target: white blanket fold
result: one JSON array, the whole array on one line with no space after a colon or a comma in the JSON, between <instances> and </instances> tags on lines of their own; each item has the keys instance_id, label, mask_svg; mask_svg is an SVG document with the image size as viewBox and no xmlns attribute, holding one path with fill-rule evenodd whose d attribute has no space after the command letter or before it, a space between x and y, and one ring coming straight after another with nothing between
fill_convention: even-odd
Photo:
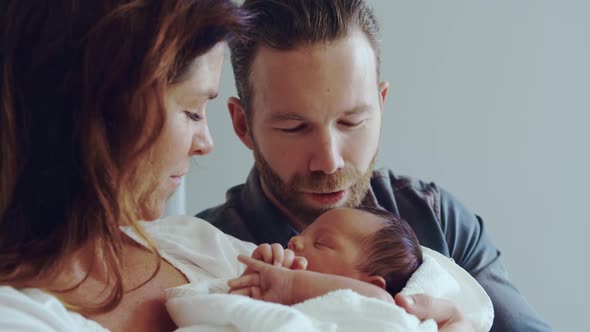
<instances>
[{"instance_id":1,"label":"white blanket fold","mask_svg":"<svg viewBox=\"0 0 590 332\"><path fill-rule=\"evenodd\" d=\"M227 289L226 280L219 279L190 284L167 290L167 308L180 331L188 332L251 331L279 331L283 332L298 331L336 331L340 332L357 331L437 331L437 325L431 320L421 322L414 316L408 314L400 307L383 301L362 296L350 290L338 290L293 306L287 306L255 300L243 296L221 293L211 294L212 290ZM489 331L493 318L493 308L489 298L479 284L466 272L447 258L427 248L424 248L424 262L409 280L402 293L407 294L424 293L434 296L448 299L456 303L461 311L471 320L477 331Z\"/></svg>"}]
</instances>

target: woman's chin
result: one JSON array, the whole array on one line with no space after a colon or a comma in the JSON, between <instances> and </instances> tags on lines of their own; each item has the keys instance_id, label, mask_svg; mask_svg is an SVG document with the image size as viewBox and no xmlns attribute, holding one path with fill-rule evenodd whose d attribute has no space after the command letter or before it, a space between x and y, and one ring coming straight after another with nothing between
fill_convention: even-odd
<instances>
[{"instance_id":1,"label":"woman's chin","mask_svg":"<svg viewBox=\"0 0 590 332\"><path fill-rule=\"evenodd\" d=\"M155 220L159 218L164 214L165 208L165 203L161 203L159 204L151 204L148 206L144 206L141 211L141 220L146 221L151 221Z\"/></svg>"},{"instance_id":2,"label":"woman's chin","mask_svg":"<svg viewBox=\"0 0 590 332\"><path fill-rule=\"evenodd\" d=\"M143 195L139 200L139 202L142 202L140 212L140 219L144 221L152 221L161 218L165 212L168 200L172 195L174 191L167 188L163 189L159 189L153 190L147 195Z\"/></svg>"}]
</instances>

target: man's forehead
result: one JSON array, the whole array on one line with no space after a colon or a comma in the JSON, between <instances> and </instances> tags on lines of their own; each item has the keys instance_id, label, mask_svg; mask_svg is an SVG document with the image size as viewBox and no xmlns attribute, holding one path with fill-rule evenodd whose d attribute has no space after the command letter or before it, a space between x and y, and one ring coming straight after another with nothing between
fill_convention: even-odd
<instances>
[{"instance_id":1,"label":"man's forehead","mask_svg":"<svg viewBox=\"0 0 590 332\"><path fill-rule=\"evenodd\" d=\"M289 118L296 118L301 112L316 111L323 114L328 108L332 114L357 113L375 108L377 100L378 88L374 55L367 41L365 52L354 51L352 55L344 48L337 49L333 54L319 47L308 47L285 51L262 47L258 51L250 75L250 85L251 93L250 106L255 110L263 108L265 113L282 113L276 117Z\"/></svg>"},{"instance_id":2,"label":"man's forehead","mask_svg":"<svg viewBox=\"0 0 590 332\"><path fill-rule=\"evenodd\" d=\"M361 59L372 64L376 71L376 55L374 50L365 34L361 31L354 28L351 32L336 40L324 41L308 44L303 43L290 49L276 49L264 44L259 44L255 50L250 70L250 82L254 84L270 71L278 71L279 73L289 69L289 67L302 67L311 68L333 63L333 61L326 61L345 56L354 55L353 59Z\"/></svg>"}]
</instances>

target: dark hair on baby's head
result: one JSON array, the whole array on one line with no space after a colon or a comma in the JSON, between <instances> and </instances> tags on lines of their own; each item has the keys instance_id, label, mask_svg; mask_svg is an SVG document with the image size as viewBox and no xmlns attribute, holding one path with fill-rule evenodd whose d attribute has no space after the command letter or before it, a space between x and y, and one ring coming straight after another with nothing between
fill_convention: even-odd
<instances>
[{"instance_id":1,"label":"dark hair on baby's head","mask_svg":"<svg viewBox=\"0 0 590 332\"><path fill-rule=\"evenodd\" d=\"M384 278L386 282L386 291L393 296L401 291L411 276L421 264L423 260L422 250L415 234L407 222L387 211L370 207L362 206L355 209L369 213L383 219L384 225L373 235L366 239L364 246L366 255L366 259L359 263L358 269L363 272L373 276L380 276Z\"/></svg>"}]
</instances>

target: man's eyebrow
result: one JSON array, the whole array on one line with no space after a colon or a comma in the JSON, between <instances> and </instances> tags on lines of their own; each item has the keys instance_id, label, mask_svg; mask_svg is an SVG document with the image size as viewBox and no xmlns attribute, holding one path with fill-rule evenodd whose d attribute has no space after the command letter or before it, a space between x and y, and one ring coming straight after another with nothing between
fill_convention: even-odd
<instances>
[{"instance_id":1,"label":"man's eyebrow","mask_svg":"<svg viewBox=\"0 0 590 332\"><path fill-rule=\"evenodd\" d=\"M305 118L300 115L293 112L286 111L278 112L270 116L265 122L276 122L292 120L299 121L305 121ZM368 112L372 106L363 104L365 105L360 105L353 108L342 113L345 116L351 115Z\"/></svg>"},{"instance_id":2,"label":"man's eyebrow","mask_svg":"<svg viewBox=\"0 0 590 332\"><path fill-rule=\"evenodd\" d=\"M304 120L304 118L297 114L292 112L279 112L270 116L267 120L267 122L275 122L291 120L302 121Z\"/></svg>"}]
</instances>

